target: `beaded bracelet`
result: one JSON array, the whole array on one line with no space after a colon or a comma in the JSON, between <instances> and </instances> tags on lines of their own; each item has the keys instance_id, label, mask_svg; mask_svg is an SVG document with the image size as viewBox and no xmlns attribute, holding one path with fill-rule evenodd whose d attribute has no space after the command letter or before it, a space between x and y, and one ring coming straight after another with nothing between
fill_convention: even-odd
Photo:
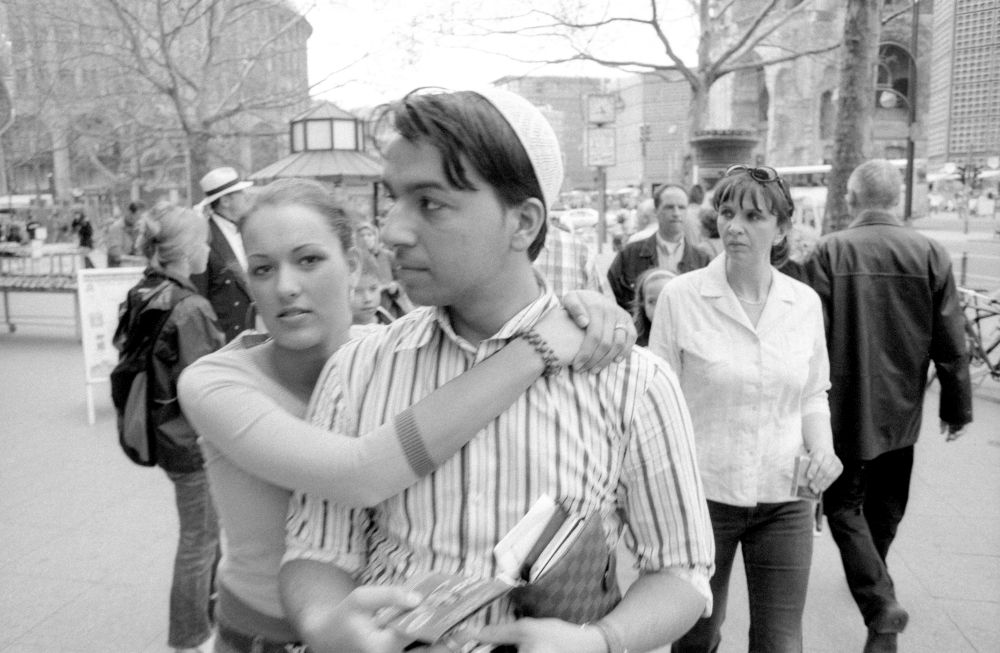
<instances>
[{"instance_id":1,"label":"beaded bracelet","mask_svg":"<svg viewBox=\"0 0 1000 653\"><path fill-rule=\"evenodd\" d=\"M423 477L435 470L434 460L430 456L416 422L412 408L408 408L395 416L394 423L397 438L411 468L418 477Z\"/></svg>"},{"instance_id":2,"label":"beaded bracelet","mask_svg":"<svg viewBox=\"0 0 1000 653\"><path fill-rule=\"evenodd\" d=\"M558 375L561 370L561 366L554 351L548 343L533 329L529 329L522 332L520 336L530 344L541 357L544 365L544 368L542 376L547 377Z\"/></svg>"}]
</instances>

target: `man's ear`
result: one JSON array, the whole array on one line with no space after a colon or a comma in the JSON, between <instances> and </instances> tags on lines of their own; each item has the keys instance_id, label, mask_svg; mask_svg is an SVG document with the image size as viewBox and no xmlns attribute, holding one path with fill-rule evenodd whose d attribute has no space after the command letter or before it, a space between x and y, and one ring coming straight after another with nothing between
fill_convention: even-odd
<instances>
[{"instance_id":1,"label":"man's ear","mask_svg":"<svg viewBox=\"0 0 1000 653\"><path fill-rule=\"evenodd\" d=\"M845 201L847 206L850 211L853 211L856 206L857 197L855 191L849 188L848 189L845 195Z\"/></svg>"},{"instance_id":2,"label":"man's ear","mask_svg":"<svg viewBox=\"0 0 1000 653\"><path fill-rule=\"evenodd\" d=\"M512 209L516 214L516 222L515 229L511 239L511 247L516 251L527 251L534 241L545 222L546 211L542 203L538 198L530 197Z\"/></svg>"}]
</instances>

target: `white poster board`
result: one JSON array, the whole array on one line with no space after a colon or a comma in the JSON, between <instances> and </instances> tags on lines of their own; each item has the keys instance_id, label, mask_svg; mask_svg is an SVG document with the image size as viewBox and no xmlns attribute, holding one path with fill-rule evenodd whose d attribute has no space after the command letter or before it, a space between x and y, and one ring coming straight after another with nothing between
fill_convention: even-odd
<instances>
[{"instance_id":1,"label":"white poster board","mask_svg":"<svg viewBox=\"0 0 1000 653\"><path fill-rule=\"evenodd\" d=\"M112 369L118 362L119 355L113 344L113 338L118 322L118 311L120 303L124 301L128 291L142 279L144 267L128 267L126 268L83 269L77 270L79 311L85 370L87 400L88 424L94 425L95 419L93 384L107 382Z\"/></svg>"}]
</instances>

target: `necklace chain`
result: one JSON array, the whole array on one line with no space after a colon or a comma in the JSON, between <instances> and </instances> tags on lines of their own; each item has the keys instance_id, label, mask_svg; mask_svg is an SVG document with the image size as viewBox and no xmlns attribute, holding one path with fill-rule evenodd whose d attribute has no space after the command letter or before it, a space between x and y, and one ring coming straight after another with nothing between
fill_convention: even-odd
<instances>
[{"instance_id":1,"label":"necklace chain","mask_svg":"<svg viewBox=\"0 0 1000 653\"><path fill-rule=\"evenodd\" d=\"M745 298L734 292L734 294L738 300L746 304L757 306L762 305L766 302L767 297L766 295L761 299L756 301L752 301Z\"/></svg>"}]
</instances>

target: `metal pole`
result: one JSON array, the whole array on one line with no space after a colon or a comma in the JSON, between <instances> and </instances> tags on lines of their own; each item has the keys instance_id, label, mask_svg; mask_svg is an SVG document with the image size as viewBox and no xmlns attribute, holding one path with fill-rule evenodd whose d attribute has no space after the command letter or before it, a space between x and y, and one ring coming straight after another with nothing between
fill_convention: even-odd
<instances>
[{"instance_id":1,"label":"metal pole","mask_svg":"<svg viewBox=\"0 0 1000 653\"><path fill-rule=\"evenodd\" d=\"M599 205L598 236L597 251L601 254L607 231L606 218L607 203L606 198L606 170L604 166L598 166L599 178Z\"/></svg>"},{"instance_id":2,"label":"metal pole","mask_svg":"<svg viewBox=\"0 0 1000 653\"><path fill-rule=\"evenodd\" d=\"M911 29L908 92L908 128L906 158L906 168L904 212L904 220L912 219L913 192L914 178L915 134L917 91L916 61L918 42L919 11L918 0L913 0L911 7Z\"/></svg>"}]
</instances>

